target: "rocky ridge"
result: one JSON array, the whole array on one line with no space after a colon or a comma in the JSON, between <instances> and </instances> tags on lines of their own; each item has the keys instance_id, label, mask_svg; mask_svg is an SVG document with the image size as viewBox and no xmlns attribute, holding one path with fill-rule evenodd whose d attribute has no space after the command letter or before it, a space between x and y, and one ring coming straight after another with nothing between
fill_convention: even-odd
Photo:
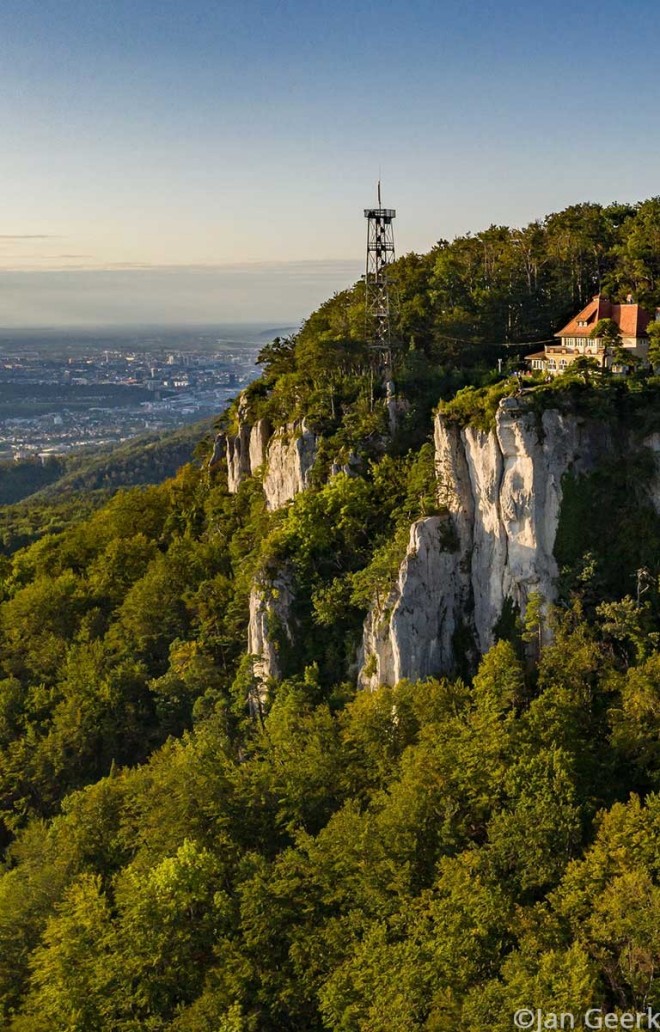
<instances>
[{"instance_id":1,"label":"rocky ridge","mask_svg":"<svg viewBox=\"0 0 660 1032\"><path fill-rule=\"evenodd\" d=\"M456 664L455 634L465 630L462 642L473 640L476 652L483 653L492 645L494 631L508 599L524 615L531 592L538 592L549 605L556 597L558 571L554 551L562 498L562 479L568 472L578 475L593 471L613 447L613 431L608 425L550 408L540 415L528 410L524 400L513 397L501 401L493 431L486 432L449 422L441 415L436 416L434 430L438 499L445 507L454 535L450 544L438 532L438 517L420 520L412 527L409 545L395 585L385 605L370 612L364 626L360 683L365 687L454 671ZM652 438L643 443L653 446Z\"/></svg>"},{"instance_id":2,"label":"rocky ridge","mask_svg":"<svg viewBox=\"0 0 660 1032\"><path fill-rule=\"evenodd\" d=\"M458 655L470 663L492 645L495 628L508 602L524 615L530 594L539 593L548 605L556 599L558 570L554 552L562 499L562 479L569 473L579 476L593 471L613 449L616 430L604 422L551 408L539 414L529 409L524 398L506 397L500 404L493 429L487 432L450 421L441 414L435 417L434 433L437 492L443 514L420 519L411 526L408 546L393 588L385 600L374 606L365 619L359 662L359 684L367 688L456 671ZM268 508L277 509L306 487L319 442L302 423L271 432L261 423L243 427L228 444L227 461L233 491L242 477L261 467ZM293 643L291 584L284 575L270 586L255 585L250 600L249 653L255 657L254 674L260 682L282 675L271 628L277 624ZM660 512L660 468L649 494ZM643 442L660 457L660 434L653 434Z\"/></svg>"},{"instance_id":3,"label":"rocky ridge","mask_svg":"<svg viewBox=\"0 0 660 1032\"><path fill-rule=\"evenodd\" d=\"M234 433L220 434L216 440L211 465L226 460L228 491L236 493L244 479L257 473L261 476L266 503L269 510L279 509L308 486L311 472L317 453L317 437L309 428L304 420L289 423L275 430L265 418L251 422L244 398L240 397L238 407L238 430Z\"/></svg>"}]
</instances>

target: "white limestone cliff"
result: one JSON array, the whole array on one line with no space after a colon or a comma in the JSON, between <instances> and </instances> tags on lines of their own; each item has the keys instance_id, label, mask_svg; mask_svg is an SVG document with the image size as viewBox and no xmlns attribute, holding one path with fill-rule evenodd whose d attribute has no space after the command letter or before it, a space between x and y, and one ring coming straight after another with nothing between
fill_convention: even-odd
<instances>
[{"instance_id":1,"label":"white limestone cliff","mask_svg":"<svg viewBox=\"0 0 660 1032\"><path fill-rule=\"evenodd\" d=\"M238 430L236 434L226 433L226 452L228 487L229 493L236 493L243 479L250 474L250 467L249 448L251 427L248 421L248 412L247 401L244 394L239 395L237 410Z\"/></svg>"},{"instance_id":2,"label":"white limestone cliff","mask_svg":"<svg viewBox=\"0 0 660 1032\"><path fill-rule=\"evenodd\" d=\"M280 508L309 485L310 476L316 455L317 443L316 437L303 420L302 424L289 424L275 432L268 444L263 485L267 506L271 511Z\"/></svg>"},{"instance_id":3,"label":"white limestone cliff","mask_svg":"<svg viewBox=\"0 0 660 1032\"><path fill-rule=\"evenodd\" d=\"M415 677L422 678L453 666L453 636L457 628L465 584L453 551L447 548L446 539L448 517L432 516L412 524L407 552L395 586L380 610L372 610L365 622L361 659L360 683L365 687L375 688L380 684L395 684L415 670Z\"/></svg>"},{"instance_id":4,"label":"white limestone cliff","mask_svg":"<svg viewBox=\"0 0 660 1032\"><path fill-rule=\"evenodd\" d=\"M253 658L252 667L255 680L265 692L265 686L269 679L278 679L281 675L281 666L277 641L284 635L292 643L293 633L291 610L293 599L290 580L285 571L269 583L262 579L252 587L249 600L248 653Z\"/></svg>"},{"instance_id":5,"label":"white limestone cliff","mask_svg":"<svg viewBox=\"0 0 660 1032\"><path fill-rule=\"evenodd\" d=\"M245 477L250 475L249 447L250 431L249 426L245 425L240 428L238 435L228 435L226 441L226 449L228 484L228 490L232 493L236 493L241 483Z\"/></svg>"},{"instance_id":6,"label":"white limestone cliff","mask_svg":"<svg viewBox=\"0 0 660 1032\"><path fill-rule=\"evenodd\" d=\"M410 407L409 401L400 395L397 395L395 385L393 381L389 381L385 384L386 394L383 404L387 412L388 426L390 435L394 435L401 421L401 417L409 411Z\"/></svg>"},{"instance_id":7,"label":"white limestone cliff","mask_svg":"<svg viewBox=\"0 0 660 1032\"><path fill-rule=\"evenodd\" d=\"M267 507L272 510L280 508L308 486L312 467L317 453L317 439L304 420L287 424L274 432L267 420L261 419L251 423L246 400L242 395L238 405L238 428L236 433L226 435L227 482L230 493L236 493L244 479L260 471L263 476L263 486Z\"/></svg>"},{"instance_id":8,"label":"white limestone cliff","mask_svg":"<svg viewBox=\"0 0 660 1032\"><path fill-rule=\"evenodd\" d=\"M365 623L360 681L365 686L453 671L456 657L452 639L457 628L467 625L480 652L487 650L507 599L524 612L530 593L539 592L549 604L556 596L557 565L553 555L562 495L562 477L569 471L579 474L593 470L612 444L607 426L556 410L546 410L541 418L526 409L524 400L509 397L500 404L493 431L486 432L446 422L441 415L435 418L435 442L439 500L446 508L453 530L454 544L443 543L436 516L414 524L407 553L388 603L370 613Z\"/></svg>"},{"instance_id":9,"label":"white limestone cliff","mask_svg":"<svg viewBox=\"0 0 660 1032\"><path fill-rule=\"evenodd\" d=\"M243 480L265 466L267 462L268 443L271 438L271 431L267 420L261 419L252 425L248 422L239 420L239 426L238 433L227 436L226 443L228 486L230 493L236 493Z\"/></svg>"},{"instance_id":10,"label":"white limestone cliff","mask_svg":"<svg viewBox=\"0 0 660 1032\"><path fill-rule=\"evenodd\" d=\"M251 428L250 432L248 452L249 456L249 467L251 474L264 466L267 460L267 448L272 432L270 425L266 419L259 419Z\"/></svg>"}]
</instances>

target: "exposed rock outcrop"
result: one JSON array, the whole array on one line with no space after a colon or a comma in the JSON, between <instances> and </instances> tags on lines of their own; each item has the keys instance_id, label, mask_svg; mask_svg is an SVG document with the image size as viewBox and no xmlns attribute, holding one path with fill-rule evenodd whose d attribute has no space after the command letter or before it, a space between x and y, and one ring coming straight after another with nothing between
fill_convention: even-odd
<instances>
[{"instance_id":1,"label":"exposed rock outcrop","mask_svg":"<svg viewBox=\"0 0 660 1032\"><path fill-rule=\"evenodd\" d=\"M210 458L208 461L208 468L212 469L225 459L227 447L225 432L219 432L214 439L213 450Z\"/></svg>"},{"instance_id":2,"label":"exposed rock outcrop","mask_svg":"<svg viewBox=\"0 0 660 1032\"><path fill-rule=\"evenodd\" d=\"M265 466L267 459L267 448L272 432L269 422L265 419L260 419L251 427L249 441L249 468L251 473Z\"/></svg>"},{"instance_id":3,"label":"exposed rock outcrop","mask_svg":"<svg viewBox=\"0 0 660 1032\"><path fill-rule=\"evenodd\" d=\"M311 470L316 456L317 440L313 432L308 429L304 421L300 424L290 424L275 432L268 445L266 457L266 470L263 481L267 507L272 510L280 508L301 491L308 487Z\"/></svg>"},{"instance_id":4,"label":"exposed rock outcrop","mask_svg":"<svg viewBox=\"0 0 660 1032\"><path fill-rule=\"evenodd\" d=\"M238 434L227 436L227 458L228 490L232 493L236 493L241 483L245 477L250 475L251 470L249 454L250 435L251 429L248 425L242 425L239 430Z\"/></svg>"},{"instance_id":5,"label":"exposed rock outcrop","mask_svg":"<svg viewBox=\"0 0 660 1032\"><path fill-rule=\"evenodd\" d=\"M394 684L414 671L416 677L425 677L453 666L453 641L465 588L464 578L447 541L448 517L435 516L420 520L412 525L408 547L396 584L381 610L373 610L365 621L360 679L362 686L375 688L380 684Z\"/></svg>"},{"instance_id":6,"label":"exposed rock outcrop","mask_svg":"<svg viewBox=\"0 0 660 1032\"><path fill-rule=\"evenodd\" d=\"M316 436L307 426L305 421L290 423L273 432L268 420L260 419L251 423L246 399L242 395L238 404L238 432L226 435L226 449L228 488L231 493L236 493L244 479L260 470L263 475L263 486L268 508L273 510L281 507L309 485L309 477L316 457L318 444Z\"/></svg>"},{"instance_id":7,"label":"exposed rock outcrop","mask_svg":"<svg viewBox=\"0 0 660 1032\"><path fill-rule=\"evenodd\" d=\"M401 396L397 396L395 385L392 381L388 381L385 386L386 388L386 396L384 400L384 405L387 411L388 425L390 436L395 433L399 425L401 416L405 414L410 408L409 402Z\"/></svg>"},{"instance_id":8,"label":"exposed rock outcrop","mask_svg":"<svg viewBox=\"0 0 660 1032\"><path fill-rule=\"evenodd\" d=\"M540 417L526 409L524 399L506 398L499 407L494 431L485 432L448 423L439 415L435 421L435 442L439 500L446 508L454 531L452 544L444 544L434 517L413 525L408 551L387 605L369 614L364 630L361 684L368 685L453 671L457 659L453 636L459 626L467 626L480 653L493 642L493 631L508 599L524 613L530 593L539 592L548 603L556 597L557 565L553 555L562 495L562 477L569 471L579 474L593 470L612 446L611 432L606 425L554 410L547 410Z\"/></svg>"},{"instance_id":9,"label":"exposed rock outcrop","mask_svg":"<svg viewBox=\"0 0 660 1032\"><path fill-rule=\"evenodd\" d=\"M255 584L252 589L249 600L248 653L253 657L253 675L264 693L267 680L281 677L281 666L277 641L285 637L290 642L294 641L291 614L293 598L289 576L285 572L271 582L262 581Z\"/></svg>"},{"instance_id":10,"label":"exposed rock outcrop","mask_svg":"<svg viewBox=\"0 0 660 1032\"><path fill-rule=\"evenodd\" d=\"M227 434L226 441L227 472L228 478L228 489L230 493L236 493L243 479L250 474L250 444L251 426L248 420L248 410L245 394L239 396L237 411L238 429L237 434Z\"/></svg>"},{"instance_id":11,"label":"exposed rock outcrop","mask_svg":"<svg viewBox=\"0 0 660 1032\"><path fill-rule=\"evenodd\" d=\"M360 457L352 449L348 454L345 462L337 461L333 462L331 466L330 473L331 478L341 473L352 477L359 474L361 463Z\"/></svg>"}]
</instances>

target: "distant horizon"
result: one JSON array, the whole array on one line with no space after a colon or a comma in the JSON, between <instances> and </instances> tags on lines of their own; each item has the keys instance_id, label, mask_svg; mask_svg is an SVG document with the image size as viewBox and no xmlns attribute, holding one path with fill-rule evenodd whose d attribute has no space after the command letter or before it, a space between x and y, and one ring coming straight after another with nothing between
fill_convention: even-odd
<instances>
[{"instance_id":1,"label":"distant horizon","mask_svg":"<svg viewBox=\"0 0 660 1032\"><path fill-rule=\"evenodd\" d=\"M269 260L180 263L115 263L94 267L69 265L47 268L2 267L0 250L0 333L154 331L213 328L217 326L252 327L299 327L312 312L335 293L352 287L363 276L364 258L360 252L354 258ZM563 207L541 211L524 222L486 222L453 235L451 239L475 235L496 224L516 228L542 221L556 211L584 204L637 204L656 195L648 193L629 200L620 197L607 200L569 199ZM411 252L396 245L398 257ZM41 313L41 321L32 321L35 309ZM395 243L399 240L398 224L395 228Z\"/></svg>"},{"instance_id":2,"label":"distant horizon","mask_svg":"<svg viewBox=\"0 0 660 1032\"><path fill-rule=\"evenodd\" d=\"M363 272L363 261L358 258L351 260L296 262L223 263L219 265L159 266L140 268L29 270L0 270L0 324L4 330L27 329L95 329L101 327L159 327L233 325L269 325L297 326L325 300L335 292L352 286Z\"/></svg>"},{"instance_id":3,"label":"distant horizon","mask_svg":"<svg viewBox=\"0 0 660 1032\"><path fill-rule=\"evenodd\" d=\"M148 332L166 333L170 331L174 333L189 331L200 332L214 332L232 330L243 331L247 329L264 332L280 330L294 330L300 326L300 322L284 322L280 320L247 321L234 320L227 322L219 320L201 323L190 322L176 323L172 322L162 323L129 323L117 324L111 323L58 325L54 326L0 326L0 337L35 334L44 336L68 333L82 336L100 333L106 333L119 336L123 333Z\"/></svg>"}]
</instances>

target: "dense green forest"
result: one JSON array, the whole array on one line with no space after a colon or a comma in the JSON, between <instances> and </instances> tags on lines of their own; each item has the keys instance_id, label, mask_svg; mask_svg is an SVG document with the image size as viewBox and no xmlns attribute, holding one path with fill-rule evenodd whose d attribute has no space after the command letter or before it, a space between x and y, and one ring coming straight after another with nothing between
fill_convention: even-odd
<instances>
[{"instance_id":1,"label":"dense green forest","mask_svg":"<svg viewBox=\"0 0 660 1032\"><path fill-rule=\"evenodd\" d=\"M403 554L411 521L439 512L431 438L431 411L440 404L450 418L487 427L499 399L518 388L508 374L527 342L546 339L594 291L660 304L660 198L635 206L580 205L519 231L498 227L400 259L393 269L396 303L395 379L404 403L393 435L365 336L361 284L325 302L292 339L273 341L259 356L264 374L245 392L244 407L275 425L303 416L321 438L311 486L282 509L269 513L258 476L229 494L222 464L190 463L162 483L126 489L71 519L47 499L32 541L0 559L0 830L4 859L0 883L0 1026L14 1032L414 1032L509 1030L518 1007L643 1009L658 998L660 963L660 520L644 489L655 472L649 463L626 464L618 454L592 478L567 480L557 543L561 580L550 640L540 633L540 608L509 613L490 652L459 676L357 691L355 657L362 622L373 598L387 589ZM579 368L548 384L532 383L531 404L614 419L638 433L658 430L659 378L642 369L625 381ZM246 642L249 587L286 566L296 586L297 641L281 654L284 676L255 711L255 684ZM221 422L230 432L239 418L236 404ZM333 463L350 460L351 471L328 476Z\"/></svg>"}]
</instances>

